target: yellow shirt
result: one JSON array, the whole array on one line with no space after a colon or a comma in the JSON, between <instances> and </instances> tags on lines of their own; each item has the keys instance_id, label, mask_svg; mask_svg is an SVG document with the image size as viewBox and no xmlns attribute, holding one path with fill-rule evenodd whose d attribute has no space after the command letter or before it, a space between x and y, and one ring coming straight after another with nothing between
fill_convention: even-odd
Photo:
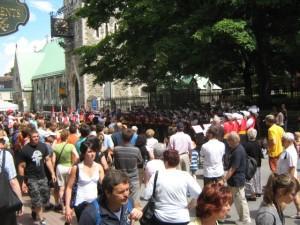
<instances>
[{"instance_id":1,"label":"yellow shirt","mask_svg":"<svg viewBox=\"0 0 300 225\"><path fill-rule=\"evenodd\" d=\"M269 145L268 149L268 153L270 157L277 157L281 154L283 150L282 143L282 137L284 133L284 132L283 128L275 124L273 124L268 130L268 142L271 142L273 139L273 141L275 144L271 146Z\"/></svg>"}]
</instances>

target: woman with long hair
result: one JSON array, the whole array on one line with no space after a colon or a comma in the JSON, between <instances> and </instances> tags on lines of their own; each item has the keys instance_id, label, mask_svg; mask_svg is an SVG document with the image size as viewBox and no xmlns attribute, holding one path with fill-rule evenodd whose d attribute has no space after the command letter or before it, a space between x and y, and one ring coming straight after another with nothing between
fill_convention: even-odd
<instances>
[{"instance_id":1,"label":"woman with long hair","mask_svg":"<svg viewBox=\"0 0 300 225\"><path fill-rule=\"evenodd\" d=\"M76 149L74 145L72 144L67 143L67 140L69 135L69 131L65 129L60 132L60 135L61 143L58 144L54 146L53 163L56 167L55 170L57 178L57 184L59 188L58 194L59 198L59 205L56 205L56 209L61 209L64 213L65 207L63 203L63 198L65 189L72 165L76 163L79 157Z\"/></svg>"},{"instance_id":2,"label":"woman with long hair","mask_svg":"<svg viewBox=\"0 0 300 225\"><path fill-rule=\"evenodd\" d=\"M300 188L298 180L294 177L287 174L271 174L268 180L266 187L265 186L263 201L258 212L256 216L256 225L284 225L285 223L283 212L285 206L289 204L294 201L296 195Z\"/></svg>"},{"instance_id":3,"label":"woman with long hair","mask_svg":"<svg viewBox=\"0 0 300 225\"><path fill-rule=\"evenodd\" d=\"M202 191L197 200L196 213L197 218L193 221L188 224L190 225L216 225L218 220L224 220L229 212L230 211L233 200L232 194L229 188L220 183L210 183L212 184L205 185Z\"/></svg>"},{"instance_id":4,"label":"woman with long hair","mask_svg":"<svg viewBox=\"0 0 300 225\"><path fill-rule=\"evenodd\" d=\"M67 186L65 195L66 199L66 209L65 213L66 221L70 223L72 219L72 211L71 207L73 207L78 221L79 221L81 213L87 204L91 202L97 198L98 194L98 183L102 182L104 175L104 171L102 166L94 161L96 156L96 153L98 149L98 145L95 141L87 140L81 144L80 149L80 163L72 167ZM74 206L70 206L72 194L72 188L76 181L77 189L75 196Z\"/></svg>"}]
</instances>

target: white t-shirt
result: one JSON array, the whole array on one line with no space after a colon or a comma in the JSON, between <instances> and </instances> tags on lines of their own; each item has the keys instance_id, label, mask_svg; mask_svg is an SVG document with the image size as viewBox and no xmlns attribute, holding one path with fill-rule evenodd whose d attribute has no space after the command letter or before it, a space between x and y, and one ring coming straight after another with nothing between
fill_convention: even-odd
<instances>
[{"instance_id":1,"label":"white t-shirt","mask_svg":"<svg viewBox=\"0 0 300 225\"><path fill-rule=\"evenodd\" d=\"M212 139L210 140L204 144L203 144L200 152L200 156L204 158L204 162L203 166L204 172L203 170L204 177L212 178L215 177L219 177L224 175L223 158L223 157L225 153L225 147L224 143L216 139Z\"/></svg>"},{"instance_id":2,"label":"white t-shirt","mask_svg":"<svg viewBox=\"0 0 300 225\"><path fill-rule=\"evenodd\" d=\"M297 163L298 157L296 149L294 146L295 145L290 145L286 150L282 152L277 163L277 173L280 174L288 173L289 168L294 167L295 167L295 172L294 177L297 178Z\"/></svg>"},{"instance_id":3,"label":"white t-shirt","mask_svg":"<svg viewBox=\"0 0 300 225\"><path fill-rule=\"evenodd\" d=\"M164 222L171 223L182 223L190 221L189 211L187 207L188 205L187 197L187 193L189 193L191 198L197 198L201 192L201 188L197 182L188 172L174 169L167 169L163 171L159 171L156 185L155 198L156 199L155 206L155 216L160 220ZM149 199L152 195L154 179L154 174L150 179L145 191L144 195L145 199Z\"/></svg>"},{"instance_id":4,"label":"white t-shirt","mask_svg":"<svg viewBox=\"0 0 300 225\"><path fill-rule=\"evenodd\" d=\"M153 146L158 143L158 140L156 138L150 137L152 138L147 138L146 145L146 147L147 151L151 153L152 155L153 153Z\"/></svg>"},{"instance_id":5,"label":"white t-shirt","mask_svg":"<svg viewBox=\"0 0 300 225\"><path fill-rule=\"evenodd\" d=\"M5 166L4 168L8 175L8 179L11 180L17 176L16 170L15 168L14 161L13 157L9 151L6 151L5 154ZM3 161L3 151L4 150L0 149L0 173L1 173Z\"/></svg>"},{"instance_id":6,"label":"white t-shirt","mask_svg":"<svg viewBox=\"0 0 300 225\"><path fill-rule=\"evenodd\" d=\"M152 160L147 162L145 169L145 177L146 179L150 179L151 176L157 171L165 170L165 166L163 161L159 159L154 159Z\"/></svg>"}]
</instances>

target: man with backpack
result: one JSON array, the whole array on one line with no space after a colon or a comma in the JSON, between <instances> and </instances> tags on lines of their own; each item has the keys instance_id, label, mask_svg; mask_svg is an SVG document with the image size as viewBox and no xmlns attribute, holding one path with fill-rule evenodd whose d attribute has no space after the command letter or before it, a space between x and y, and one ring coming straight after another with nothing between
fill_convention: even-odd
<instances>
[{"instance_id":1,"label":"man with backpack","mask_svg":"<svg viewBox=\"0 0 300 225\"><path fill-rule=\"evenodd\" d=\"M103 194L98 198L100 199L95 200L86 207L82 213L80 218L79 225L131 225L133 221L139 220L142 216L142 212L139 208L135 208L133 201L129 196L129 178L124 172L117 170L112 170L107 173L102 182Z\"/></svg>"},{"instance_id":2,"label":"man with backpack","mask_svg":"<svg viewBox=\"0 0 300 225\"><path fill-rule=\"evenodd\" d=\"M246 152L244 148L240 143L240 138L237 132L233 131L228 134L227 138L227 142L231 151L231 156L229 162L229 167L228 171L224 177L224 182L228 182L227 183L230 189L234 198L234 202L239 216L239 222L243 224L251 224L251 221L249 207L245 195L246 170L247 168L247 156Z\"/></svg>"}]
</instances>

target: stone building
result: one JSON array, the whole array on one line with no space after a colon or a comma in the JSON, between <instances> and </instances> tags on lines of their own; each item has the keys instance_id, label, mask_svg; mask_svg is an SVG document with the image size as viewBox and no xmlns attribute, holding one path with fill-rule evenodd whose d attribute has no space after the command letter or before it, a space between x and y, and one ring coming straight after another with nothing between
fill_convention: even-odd
<instances>
[{"instance_id":1,"label":"stone building","mask_svg":"<svg viewBox=\"0 0 300 225\"><path fill-rule=\"evenodd\" d=\"M98 109L111 101L111 100L125 98L137 98L144 97L144 104L147 104L147 94L142 91L143 85L137 86L124 86L122 81L108 82L103 85L94 85L93 82L95 78L91 75L80 75L81 70L80 65L80 61L78 57L74 52L75 49L85 45L91 45L97 43L101 40L108 34L115 31L117 28L117 22L112 18L108 23L104 24L96 30L89 28L86 23L86 19L78 19L71 24L73 34L68 37L65 37L65 45L66 67L65 73L66 77L66 85L68 93L67 101L73 110L79 107L83 107L87 109ZM75 10L82 6L82 0L64 0L64 6L61 10L64 12L64 19L68 20ZM117 107L121 107L121 105L117 105Z\"/></svg>"},{"instance_id":2,"label":"stone building","mask_svg":"<svg viewBox=\"0 0 300 225\"><path fill-rule=\"evenodd\" d=\"M0 101L5 101L12 102L13 100L13 77L9 74L5 74L5 75L0 77Z\"/></svg>"},{"instance_id":3,"label":"stone building","mask_svg":"<svg viewBox=\"0 0 300 225\"><path fill-rule=\"evenodd\" d=\"M60 110L61 106L66 105L66 94L64 89L65 87L65 58L64 49L60 45L62 40L56 39L46 44L44 48L39 52L43 57L39 65L32 78L32 89L33 93L32 100L32 106L33 110L38 111L51 111L54 106L56 111Z\"/></svg>"}]
</instances>

